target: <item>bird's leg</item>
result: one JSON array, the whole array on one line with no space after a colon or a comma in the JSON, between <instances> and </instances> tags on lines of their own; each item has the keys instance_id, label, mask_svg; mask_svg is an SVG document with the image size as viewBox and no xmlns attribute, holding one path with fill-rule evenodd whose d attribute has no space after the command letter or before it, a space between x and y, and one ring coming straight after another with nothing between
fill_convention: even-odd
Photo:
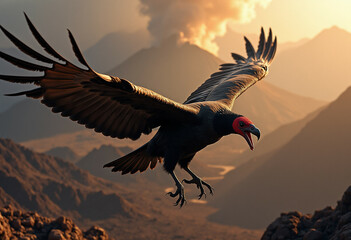
<instances>
[{"instance_id":1,"label":"bird's leg","mask_svg":"<svg viewBox=\"0 0 351 240\"><path fill-rule=\"evenodd\" d=\"M213 188L211 186L196 175L186 166L182 168L186 171L192 176L192 179L190 180L183 179L182 183L183 182L184 182L188 184L196 184L198 189L200 189L200 193L199 198L200 200L204 194L205 198L206 198L206 194L203 188L203 184L204 185L209 189L211 195L213 195Z\"/></svg>"},{"instance_id":2,"label":"bird's leg","mask_svg":"<svg viewBox=\"0 0 351 240\"><path fill-rule=\"evenodd\" d=\"M168 194L173 198L179 195L179 197L175 204L173 205L177 206L179 204L180 207L182 207L186 201L184 192L184 188L180 181L178 179L173 170L171 173L170 173L176 184L177 188L177 189L174 193L170 192Z\"/></svg>"}]
</instances>

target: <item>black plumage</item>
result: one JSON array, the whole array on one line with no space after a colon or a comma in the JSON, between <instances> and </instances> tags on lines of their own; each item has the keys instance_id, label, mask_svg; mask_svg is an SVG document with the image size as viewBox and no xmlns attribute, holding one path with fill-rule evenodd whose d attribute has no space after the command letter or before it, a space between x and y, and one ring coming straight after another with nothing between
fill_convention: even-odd
<instances>
[{"instance_id":1,"label":"black plumage","mask_svg":"<svg viewBox=\"0 0 351 240\"><path fill-rule=\"evenodd\" d=\"M244 137L252 150L251 132L259 138L260 133L250 120L231 111L236 98L262 78L268 73L268 68L276 52L277 40L272 43L273 36L271 29L267 41L262 29L257 53L248 39L245 38L248 59L233 52L232 56L236 63L222 64L219 71L215 73L187 98L183 105L150 90L136 85L124 79L95 72L88 64L84 58L70 30L69 36L75 56L86 69L75 66L59 54L46 42L26 15L25 16L30 30L37 41L53 59L42 55L25 44L0 25L0 28L8 39L20 50L31 57L41 62L52 65L50 67L32 63L11 56L0 51L0 57L9 62L23 69L42 72L42 77L0 75L0 79L14 83L33 84L39 86L32 90L11 94L9 96L25 95L29 97L41 99L41 102L52 109L52 111L104 134L111 137L137 139L143 134L149 134L153 128L159 127L158 132L149 142L133 152L104 166L111 167L113 172L119 171L125 174L145 171L149 166L152 170L158 162L164 161L164 168L173 178L177 186L177 191L169 195L173 197L179 196L176 203L182 206L185 201L184 190L183 186L174 173L174 168L178 164L191 175L192 180L184 180L185 183L196 184L200 190L200 199L205 193L203 186L204 184L212 194L212 187L195 175L189 168L189 164L197 152L210 144L215 143L225 135L233 133L239 134Z\"/></svg>"}]
</instances>

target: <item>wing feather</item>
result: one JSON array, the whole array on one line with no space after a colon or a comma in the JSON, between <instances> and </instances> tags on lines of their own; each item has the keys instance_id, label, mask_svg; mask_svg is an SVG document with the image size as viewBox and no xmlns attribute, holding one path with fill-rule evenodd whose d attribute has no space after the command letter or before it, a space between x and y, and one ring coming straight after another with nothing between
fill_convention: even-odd
<instances>
[{"instance_id":1,"label":"wing feather","mask_svg":"<svg viewBox=\"0 0 351 240\"><path fill-rule=\"evenodd\" d=\"M30 30L37 41L43 48L47 53L56 58L64 62L68 61L64 58L53 49L45 40L40 34L30 20L26 14L27 13L24 13L25 17L26 20Z\"/></svg>"},{"instance_id":2,"label":"wing feather","mask_svg":"<svg viewBox=\"0 0 351 240\"><path fill-rule=\"evenodd\" d=\"M40 86L39 88L8 95L13 96L24 95L35 98L42 98L41 102L51 108L53 112L58 113L90 128L107 136L122 138L138 139L142 134L149 134L152 128L173 122L198 121L198 109L193 107L178 103L152 91L135 85L127 80L98 73L91 69L84 58L72 33L68 30L69 37L73 51L78 61L88 69L83 69L71 63L52 48L41 35L26 14L25 16L27 23L34 37L47 53L62 62L56 61L42 55L26 45L4 28L0 27L2 31L17 48L31 57L43 63L50 64L52 66L44 66L19 59L4 53L0 52L0 58L21 68L29 70L42 72L44 76L16 76L0 75L0 79L16 83L31 83Z\"/></svg>"},{"instance_id":3,"label":"wing feather","mask_svg":"<svg viewBox=\"0 0 351 240\"><path fill-rule=\"evenodd\" d=\"M216 101L221 103L229 109L233 108L234 100L250 87L263 78L268 72L268 68L274 57L277 46L277 39L276 37L272 45L272 31L270 29L267 41L265 39L265 34L262 27L260 37L257 53L254 49L250 41L245 37L245 44L248 58L245 58L240 55L233 53L232 55L236 63L228 63L220 65L219 71L212 74L209 79L204 82L197 90L192 93L184 103L187 104L206 101Z\"/></svg>"},{"instance_id":4,"label":"wing feather","mask_svg":"<svg viewBox=\"0 0 351 240\"><path fill-rule=\"evenodd\" d=\"M275 39L268 55L266 60L267 60L269 64L271 63L275 55L277 46L277 39L275 36Z\"/></svg>"},{"instance_id":5,"label":"wing feather","mask_svg":"<svg viewBox=\"0 0 351 240\"><path fill-rule=\"evenodd\" d=\"M241 63L246 61L246 58L240 55L235 53L231 53L232 57L237 63Z\"/></svg>"},{"instance_id":6,"label":"wing feather","mask_svg":"<svg viewBox=\"0 0 351 240\"><path fill-rule=\"evenodd\" d=\"M249 59L250 58L255 59L256 57L256 53L253 46L249 40L245 37L244 36L245 43L246 41L245 47L246 45L246 51Z\"/></svg>"},{"instance_id":7,"label":"wing feather","mask_svg":"<svg viewBox=\"0 0 351 240\"><path fill-rule=\"evenodd\" d=\"M264 59L266 59L272 45L272 31L270 28L269 33L269 35L265 45L265 50L262 57Z\"/></svg>"},{"instance_id":8,"label":"wing feather","mask_svg":"<svg viewBox=\"0 0 351 240\"><path fill-rule=\"evenodd\" d=\"M32 57L37 60L41 61L42 62L53 64L55 61L46 57L29 47L13 35L4 28L1 25L0 28L2 31L14 45L24 53Z\"/></svg>"},{"instance_id":9,"label":"wing feather","mask_svg":"<svg viewBox=\"0 0 351 240\"><path fill-rule=\"evenodd\" d=\"M12 56L0 51L0 58L1 58L10 63L16 66L27 70L34 71L44 71L46 68L43 66L42 66L25 61Z\"/></svg>"},{"instance_id":10,"label":"wing feather","mask_svg":"<svg viewBox=\"0 0 351 240\"><path fill-rule=\"evenodd\" d=\"M261 27L261 32L259 42L258 49L256 54L256 58L259 59L260 59L265 49L265 35L263 27Z\"/></svg>"}]
</instances>

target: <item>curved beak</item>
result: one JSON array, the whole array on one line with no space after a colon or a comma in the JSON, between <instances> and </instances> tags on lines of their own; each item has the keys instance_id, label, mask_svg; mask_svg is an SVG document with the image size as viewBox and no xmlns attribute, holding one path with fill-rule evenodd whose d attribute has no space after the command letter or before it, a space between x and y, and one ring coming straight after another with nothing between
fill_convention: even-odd
<instances>
[{"instance_id":1,"label":"curved beak","mask_svg":"<svg viewBox=\"0 0 351 240\"><path fill-rule=\"evenodd\" d=\"M257 142L260 138L260 130L253 125L251 125L251 133L257 137Z\"/></svg>"},{"instance_id":2,"label":"curved beak","mask_svg":"<svg viewBox=\"0 0 351 240\"><path fill-rule=\"evenodd\" d=\"M257 140L261 139L260 138L260 133L259 129L254 126L253 124L249 125L249 126L242 129L243 133L242 135L245 139L250 147L251 151L252 150L254 149L254 145L251 137L251 133L257 137Z\"/></svg>"}]
</instances>

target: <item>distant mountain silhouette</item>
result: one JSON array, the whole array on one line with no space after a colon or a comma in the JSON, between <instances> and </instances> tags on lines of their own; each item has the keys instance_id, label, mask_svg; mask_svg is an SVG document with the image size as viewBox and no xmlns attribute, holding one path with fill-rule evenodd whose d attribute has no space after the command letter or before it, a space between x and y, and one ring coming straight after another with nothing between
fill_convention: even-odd
<instances>
[{"instance_id":1,"label":"distant mountain silhouette","mask_svg":"<svg viewBox=\"0 0 351 240\"><path fill-rule=\"evenodd\" d=\"M252 228L261 228L265 226L282 211L296 210L304 212L310 212L317 208L332 204L349 184L351 180L349 169L351 168L349 138L351 134L351 114L349 110L351 102L351 88L348 88L339 98L324 109L301 129L297 135L281 148L262 155L233 171L226 176L222 183L227 185L223 192L219 192L218 197L213 202L214 206L218 207L219 211L212 215L210 219L221 223L237 225ZM250 172L246 170L252 168Z\"/></svg>"},{"instance_id":2,"label":"distant mountain silhouette","mask_svg":"<svg viewBox=\"0 0 351 240\"><path fill-rule=\"evenodd\" d=\"M246 51L244 45L244 36L246 36L251 42L255 48L257 48L258 42L258 37L260 37L256 34L245 34L236 32L230 29L226 29L228 30L224 36L216 37L215 41L219 47L218 56L221 59L227 62L232 62L234 61L231 56L231 53L234 52L239 54L243 56L247 56ZM259 29L256 30L259 31Z\"/></svg>"},{"instance_id":3,"label":"distant mountain silhouette","mask_svg":"<svg viewBox=\"0 0 351 240\"><path fill-rule=\"evenodd\" d=\"M294 49L306 43L311 40L308 38L303 38L301 39L296 41L292 41L284 42L279 44L279 50L278 54L279 54L287 50Z\"/></svg>"},{"instance_id":4,"label":"distant mountain silhouette","mask_svg":"<svg viewBox=\"0 0 351 240\"><path fill-rule=\"evenodd\" d=\"M133 150L132 148L126 147L123 149L118 148L120 147L115 147L111 145L102 145L98 148L95 148L85 156L80 159L76 164L80 168L88 171L92 174L99 177L113 181L118 182L124 183L129 182L135 182L139 174L133 176L129 174L124 176L119 173L113 173L108 169L104 169L102 166L108 162L118 158L124 155Z\"/></svg>"},{"instance_id":5,"label":"distant mountain silhouette","mask_svg":"<svg viewBox=\"0 0 351 240\"><path fill-rule=\"evenodd\" d=\"M125 60L130 56L142 48L149 47L150 43L150 37L147 31L140 30L132 33L126 32L115 32L108 34L101 39L95 44L91 47L84 51L84 55L91 67L95 70L99 72L105 72L111 69Z\"/></svg>"},{"instance_id":6,"label":"distant mountain silhouette","mask_svg":"<svg viewBox=\"0 0 351 240\"><path fill-rule=\"evenodd\" d=\"M60 133L74 132L84 129L84 126L78 124L66 118L61 117L61 115L52 113L51 110L37 100L30 99L26 99L16 104L6 111L0 114L0 137L6 138L10 138L16 141L23 141L54 136Z\"/></svg>"},{"instance_id":7,"label":"distant mountain silhouette","mask_svg":"<svg viewBox=\"0 0 351 240\"><path fill-rule=\"evenodd\" d=\"M351 64L351 60L348 53L351 53L351 33L337 27L333 27L320 32L317 36L300 46L283 52L278 54L271 67L270 73L267 80L282 88L298 94L328 101L333 100L345 89L350 85L351 73L348 69ZM279 53L279 44L278 51Z\"/></svg>"},{"instance_id":8,"label":"distant mountain silhouette","mask_svg":"<svg viewBox=\"0 0 351 240\"><path fill-rule=\"evenodd\" d=\"M48 151L45 152L45 154L55 157L70 161L71 162L76 162L79 160L79 156L70 148L66 146L62 147L57 147L53 148Z\"/></svg>"}]
</instances>

